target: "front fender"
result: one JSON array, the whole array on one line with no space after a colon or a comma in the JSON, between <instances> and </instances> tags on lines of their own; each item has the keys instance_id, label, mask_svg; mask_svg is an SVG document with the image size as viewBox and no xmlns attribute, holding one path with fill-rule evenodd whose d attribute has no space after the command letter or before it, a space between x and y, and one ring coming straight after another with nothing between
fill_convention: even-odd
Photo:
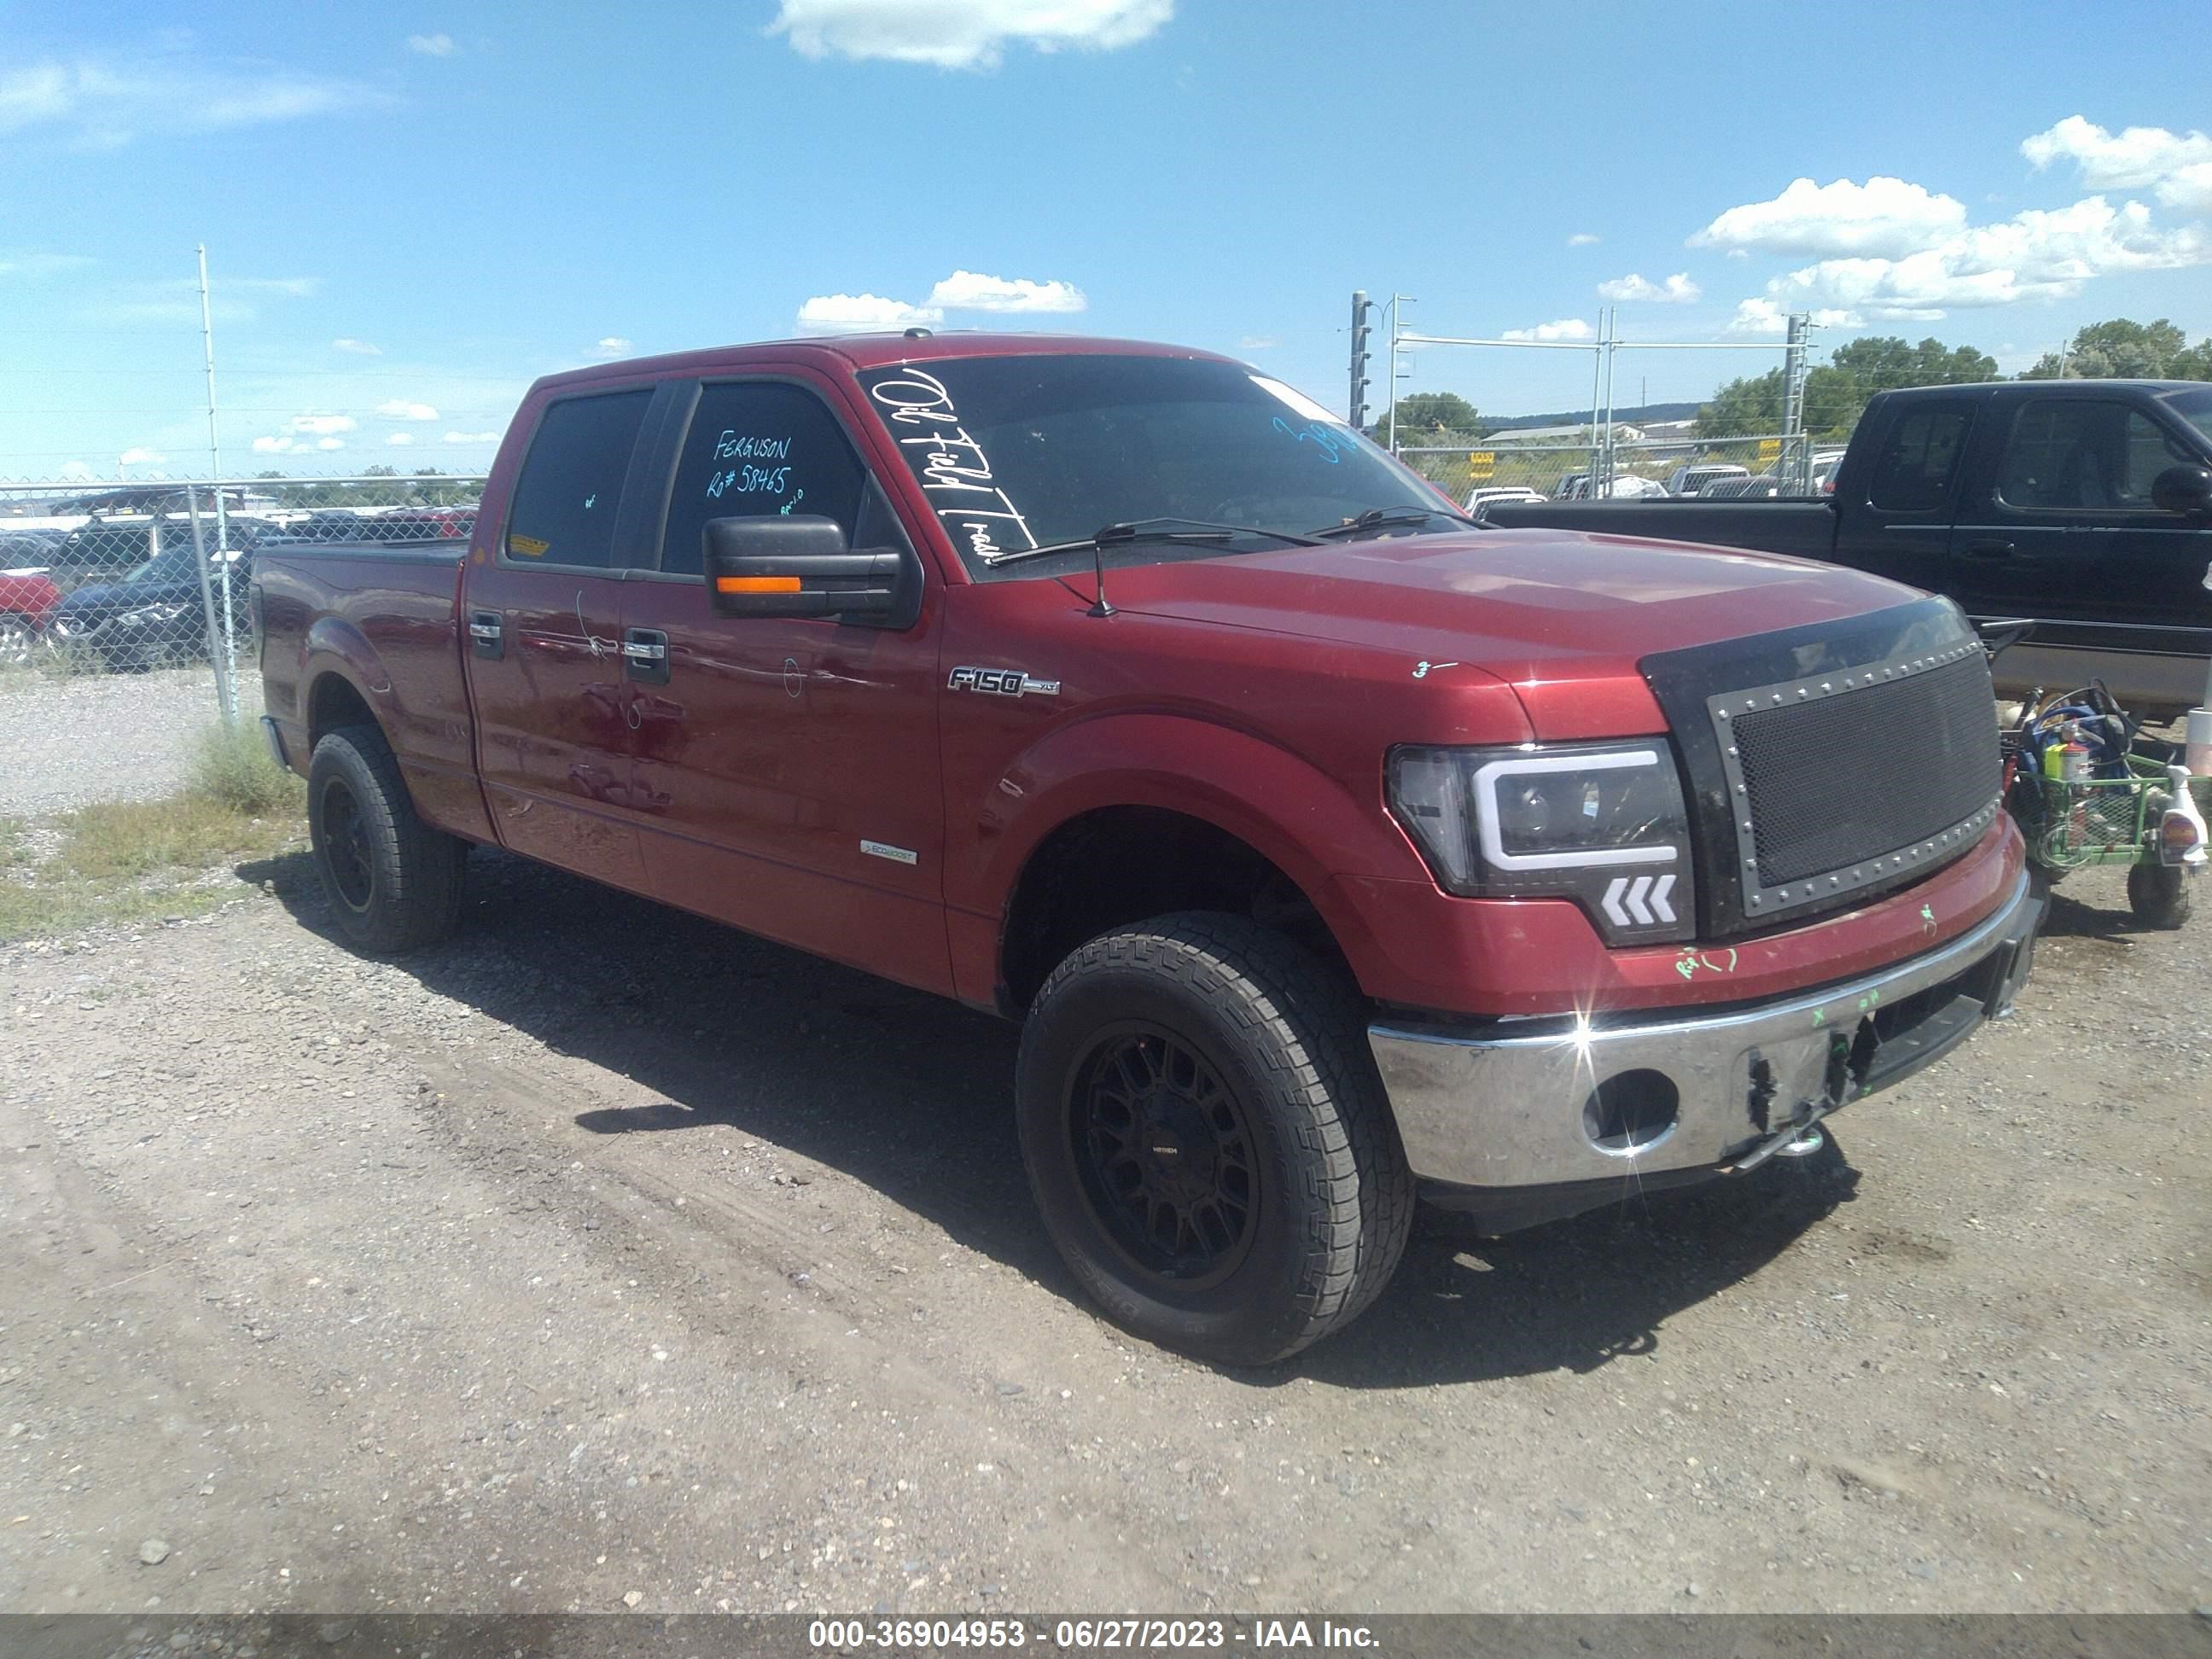
<instances>
[{"instance_id":1,"label":"front fender","mask_svg":"<svg viewBox=\"0 0 2212 1659\"><path fill-rule=\"evenodd\" d=\"M1315 906L1356 970L1377 957L1365 921L1336 878L1348 876L1401 881L1427 881L1425 866L1382 805L1381 757L1372 775L1351 781L1328 775L1299 756L1250 733L1177 714L1133 713L1081 720L1055 728L952 805L947 847L966 851L947 871L947 898L954 911L991 919L994 932L1030 858L1052 831L1089 811L1110 807L1152 807L1202 820L1243 841L1290 877Z\"/></svg>"}]
</instances>

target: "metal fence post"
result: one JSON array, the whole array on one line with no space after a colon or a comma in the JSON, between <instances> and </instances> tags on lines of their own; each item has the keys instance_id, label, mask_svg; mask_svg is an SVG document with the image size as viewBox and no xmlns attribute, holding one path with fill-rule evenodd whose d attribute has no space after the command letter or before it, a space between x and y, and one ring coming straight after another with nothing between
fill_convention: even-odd
<instances>
[{"instance_id":1,"label":"metal fence post","mask_svg":"<svg viewBox=\"0 0 2212 1659\"><path fill-rule=\"evenodd\" d=\"M219 708L225 725L235 724L237 710L228 649L230 574L227 564L223 580L224 591L223 614L226 634L222 650L216 647L216 613L197 497L197 486L187 486L187 501L210 659L214 667Z\"/></svg>"}]
</instances>

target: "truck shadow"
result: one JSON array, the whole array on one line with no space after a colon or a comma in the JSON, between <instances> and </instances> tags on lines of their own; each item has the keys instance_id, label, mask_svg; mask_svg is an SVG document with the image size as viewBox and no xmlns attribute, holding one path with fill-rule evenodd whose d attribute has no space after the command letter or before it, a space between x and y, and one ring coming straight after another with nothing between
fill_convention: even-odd
<instances>
[{"instance_id":1,"label":"truck shadow","mask_svg":"<svg viewBox=\"0 0 2212 1659\"><path fill-rule=\"evenodd\" d=\"M1079 1306L1087 1304L1036 1218L1010 1111L1018 1031L1004 1022L526 860L480 851L471 858L468 914L458 938L394 963L435 994L641 1085L658 1097L645 1105L581 1112L578 1125L603 1134L672 1133L726 1123L786 1153L836 1169ZM1833 1148L1819 1158L1771 1166L1741 1182L1646 1200L1626 1189L1620 1205L1498 1242L1478 1239L1455 1218L1425 1211L1396 1280L1352 1335L1239 1380L1266 1388L1303 1376L1346 1388L1397 1388L1600 1367L1611 1358L1652 1352L1664 1320L1754 1273L1849 1194L1856 1178ZM300 853L238 869L255 886L268 882L301 926L336 939L311 860Z\"/></svg>"}]
</instances>

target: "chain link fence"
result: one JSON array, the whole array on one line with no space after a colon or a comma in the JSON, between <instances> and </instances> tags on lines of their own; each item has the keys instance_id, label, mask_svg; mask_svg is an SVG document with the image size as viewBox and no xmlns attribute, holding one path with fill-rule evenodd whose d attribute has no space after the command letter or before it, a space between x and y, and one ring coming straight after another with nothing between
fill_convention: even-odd
<instances>
[{"instance_id":1,"label":"chain link fence","mask_svg":"<svg viewBox=\"0 0 2212 1659\"><path fill-rule=\"evenodd\" d=\"M1778 434L1705 440L1670 439L1568 442L1515 443L1508 432L1493 438L1426 434L1420 443L1399 445L1400 459L1472 513L1492 501L1621 499L1659 496L1771 497L1820 494L1841 448L1814 447L1802 434L1788 439Z\"/></svg>"},{"instance_id":2,"label":"chain link fence","mask_svg":"<svg viewBox=\"0 0 2212 1659\"><path fill-rule=\"evenodd\" d=\"M464 538L472 530L479 477L155 483L95 490L52 483L0 483L0 669L53 675L116 674L234 665L246 646L247 594L256 556L288 547L345 542L380 544Z\"/></svg>"},{"instance_id":3,"label":"chain link fence","mask_svg":"<svg viewBox=\"0 0 2212 1659\"><path fill-rule=\"evenodd\" d=\"M221 719L256 717L261 708L249 597L256 561L289 548L358 543L376 546L465 538L473 529L481 474L315 479L267 478L88 486L82 480L0 481L0 817L61 809L99 799L161 796L178 787L194 738Z\"/></svg>"}]
</instances>

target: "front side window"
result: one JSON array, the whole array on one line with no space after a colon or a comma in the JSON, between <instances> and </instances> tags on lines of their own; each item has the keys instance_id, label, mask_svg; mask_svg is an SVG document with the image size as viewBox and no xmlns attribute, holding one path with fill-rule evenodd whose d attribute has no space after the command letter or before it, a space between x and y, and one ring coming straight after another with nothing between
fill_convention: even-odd
<instances>
[{"instance_id":1,"label":"front side window","mask_svg":"<svg viewBox=\"0 0 2212 1659\"><path fill-rule=\"evenodd\" d=\"M817 395L793 384L767 381L711 384L702 390L681 450L664 536L660 569L694 575L702 571L703 526L710 519L780 514L823 515L836 520L856 543L866 473L835 416Z\"/></svg>"},{"instance_id":2,"label":"front side window","mask_svg":"<svg viewBox=\"0 0 2212 1659\"><path fill-rule=\"evenodd\" d=\"M953 545L972 574L985 574L1008 555L1074 542L1080 547L1014 567L1022 576L1054 574L1091 559L1088 538L1103 526L1125 524L1227 525L1293 538L1335 528L1369 512L1398 513L1389 531L1464 528L1412 473L1323 409L1288 387L1230 362L1140 356L1035 354L945 359L864 373L862 386ZM1188 550L1192 557L1255 551L1285 544L1264 534ZM1177 556L1172 544L1134 541L1115 547L1114 562L1151 562Z\"/></svg>"},{"instance_id":3,"label":"front side window","mask_svg":"<svg viewBox=\"0 0 2212 1659\"><path fill-rule=\"evenodd\" d=\"M2212 387L2191 389L2167 394L2164 399L2166 406L2193 425L2208 441L2212 441ZM2191 457L2192 463L2199 465L2204 464L2201 457Z\"/></svg>"},{"instance_id":4,"label":"front side window","mask_svg":"<svg viewBox=\"0 0 2212 1659\"><path fill-rule=\"evenodd\" d=\"M520 473L507 523L505 547L507 558L518 563L605 568L614 562L614 532L622 489L652 391L638 390L567 398L549 406L532 440Z\"/></svg>"},{"instance_id":5,"label":"front side window","mask_svg":"<svg viewBox=\"0 0 2212 1659\"><path fill-rule=\"evenodd\" d=\"M1869 490L1869 503L1877 509L1893 512L1927 512L1940 509L1948 499L1950 485L1962 453L1972 409L1960 403L1909 409L1894 422L1877 459Z\"/></svg>"},{"instance_id":6,"label":"front side window","mask_svg":"<svg viewBox=\"0 0 2212 1659\"><path fill-rule=\"evenodd\" d=\"M2027 404L2016 419L1999 471L1998 498L2007 506L2025 511L2153 511L2152 483L2166 468L2197 459L2151 416L2123 403L2098 399L2047 399Z\"/></svg>"}]
</instances>

